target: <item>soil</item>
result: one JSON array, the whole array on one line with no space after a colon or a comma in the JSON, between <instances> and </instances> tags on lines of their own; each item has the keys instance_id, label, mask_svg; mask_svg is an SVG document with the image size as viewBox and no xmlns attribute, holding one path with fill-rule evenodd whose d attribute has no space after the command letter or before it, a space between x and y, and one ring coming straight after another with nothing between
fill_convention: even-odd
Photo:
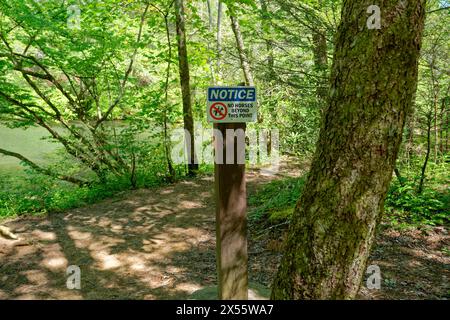
<instances>
[{"instance_id":1,"label":"soil","mask_svg":"<svg viewBox=\"0 0 450 320\"><path fill-rule=\"evenodd\" d=\"M26 217L9 220L3 223L19 236L21 240L9 240L0 238L0 299L192 299L194 293L216 285L215 244L215 215L212 176L203 176L195 179L182 181L172 185L149 190L129 191L119 196L93 205L60 213L51 213L44 217ZM449 299L450 262L449 251L450 237L445 227L399 231L382 227L368 263L380 266L382 276L381 289L367 289L364 281L358 299ZM249 273L250 281L268 289L282 253L282 230L275 228L263 233L250 227L249 238ZM249 195L269 181L286 176L298 176L302 173L295 164L283 165L278 175L270 176L258 170L249 171L247 177ZM81 268L81 290L69 290L66 286L67 277L66 270L71 264Z\"/></svg>"}]
</instances>

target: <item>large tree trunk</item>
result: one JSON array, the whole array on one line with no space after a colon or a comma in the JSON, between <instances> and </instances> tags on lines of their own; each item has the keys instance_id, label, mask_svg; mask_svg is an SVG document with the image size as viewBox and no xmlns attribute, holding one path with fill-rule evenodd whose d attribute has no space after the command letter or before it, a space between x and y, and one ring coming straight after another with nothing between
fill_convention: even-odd
<instances>
[{"instance_id":1,"label":"large tree trunk","mask_svg":"<svg viewBox=\"0 0 450 320\"><path fill-rule=\"evenodd\" d=\"M330 95L311 168L303 193L294 211L286 244L285 253L273 284L272 299L346 299L355 297L358 291L374 236L376 225L380 218L400 145L406 115L410 112L417 82L417 66L425 13L425 0L413 0L403 3L396 0L383 0L378 3L382 12L381 30L370 30L366 28L367 9L373 1L346 0L343 5L341 24L337 33L331 81Z\"/></svg>"},{"instance_id":2,"label":"large tree trunk","mask_svg":"<svg viewBox=\"0 0 450 320\"><path fill-rule=\"evenodd\" d=\"M198 163L195 152L194 133L194 123L192 111L192 107L190 87L190 80L188 59L186 41L185 27L184 4L184 0L175 0L176 23L178 50L180 79L183 104L183 113L184 129L190 134L186 134L185 138L188 158L188 171L189 175L194 175L198 169Z\"/></svg>"}]
</instances>

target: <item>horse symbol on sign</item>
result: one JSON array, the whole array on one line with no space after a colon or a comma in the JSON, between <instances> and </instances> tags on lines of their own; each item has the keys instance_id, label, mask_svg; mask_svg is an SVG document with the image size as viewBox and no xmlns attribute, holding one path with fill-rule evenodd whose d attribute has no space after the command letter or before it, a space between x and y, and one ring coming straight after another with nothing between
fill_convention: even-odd
<instances>
[{"instance_id":1,"label":"horse symbol on sign","mask_svg":"<svg viewBox=\"0 0 450 320\"><path fill-rule=\"evenodd\" d=\"M218 120L222 120L226 117L228 112L227 107L224 103L220 102L215 102L217 103L213 103L210 108L210 114L213 119Z\"/></svg>"}]
</instances>

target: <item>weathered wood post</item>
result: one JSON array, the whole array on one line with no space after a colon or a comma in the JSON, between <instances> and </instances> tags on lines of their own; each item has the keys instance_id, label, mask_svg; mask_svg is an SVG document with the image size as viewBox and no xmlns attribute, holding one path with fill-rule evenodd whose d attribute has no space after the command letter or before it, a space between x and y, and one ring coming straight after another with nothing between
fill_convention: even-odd
<instances>
[{"instance_id":1,"label":"weathered wood post","mask_svg":"<svg viewBox=\"0 0 450 320\"><path fill-rule=\"evenodd\" d=\"M247 243L247 222L246 211L247 203L246 194L245 163L239 165L238 160L240 154L245 153L245 123L215 123L216 132L215 147L216 155L222 156L222 161L215 164L215 187L216 209L216 240L219 299L226 300L231 300L235 299L244 300L248 299L248 270ZM233 163L227 163L227 152L228 148L233 148ZM238 141L239 129L244 133L244 143L239 143ZM218 138L219 131L223 139ZM222 153L218 149L222 147Z\"/></svg>"},{"instance_id":2,"label":"weathered wood post","mask_svg":"<svg viewBox=\"0 0 450 320\"><path fill-rule=\"evenodd\" d=\"M216 244L219 300L248 300L248 266L247 243L247 219L246 215L247 203L245 171L245 138L246 122L255 121L257 116L256 103L256 89L252 87L213 87L208 89L208 104L207 111L208 121L214 123L215 178L216 222Z\"/></svg>"}]
</instances>

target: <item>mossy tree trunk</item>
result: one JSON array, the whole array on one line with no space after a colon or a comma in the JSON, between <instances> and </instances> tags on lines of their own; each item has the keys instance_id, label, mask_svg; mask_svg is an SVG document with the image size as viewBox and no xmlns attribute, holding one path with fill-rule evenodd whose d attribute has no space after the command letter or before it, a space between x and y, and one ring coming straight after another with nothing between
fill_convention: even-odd
<instances>
[{"instance_id":1,"label":"mossy tree trunk","mask_svg":"<svg viewBox=\"0 0 450 320\"><path fill-rule=\"evenodd\" d=\"M382 213L384 201L392 175L400 144L406 116L411 110L417 83L418 59L425 14L425 0L400 1L396 0L381 0L378 4L381 9L381 29L367 29L366 22L368 15L366 11L373 1L346 0L343 4L341 23L337 31L328 103L325 111L315 154L304 191L295 208L287 240L285 253L273 284L272 299L350 299L356 297L364 272L367 259L374 237L376 227Z\"/></svg>"}]
</instances>

